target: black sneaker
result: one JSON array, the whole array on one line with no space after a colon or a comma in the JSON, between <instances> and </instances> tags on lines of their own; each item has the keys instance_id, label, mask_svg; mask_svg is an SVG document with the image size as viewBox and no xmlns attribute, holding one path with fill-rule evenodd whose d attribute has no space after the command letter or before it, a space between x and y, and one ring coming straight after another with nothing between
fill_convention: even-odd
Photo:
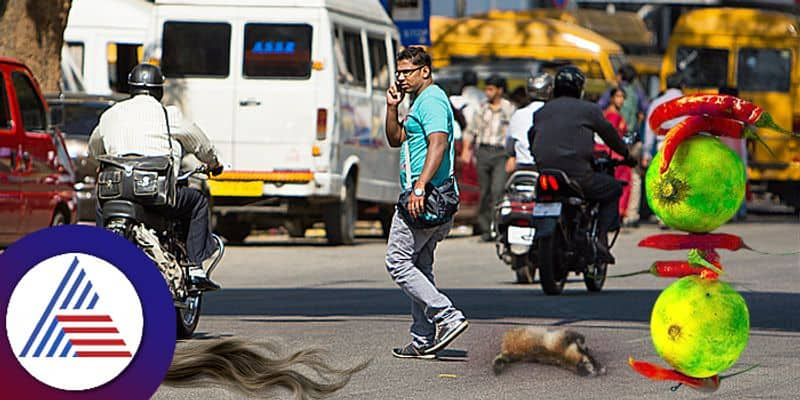
<instances>
[{"instance_id":1,"label":"black sneaker","mask_svg":"<svg viewBox=\"0 0 800 400\"><path fill-rule=\"evenodd\" d=\"M468 320L461 318L463 319L456 320L446 324L440 325L437 324L435 340L433 345L423 350L425 354L430 354L432 355L443 349L468 328Z\"/></svg>"},{"instance_id":2,"label":"black sneaker","mask_svg":"<svg viewBox=\"0 0 800 400\"><path fill-rule=\"evenodd\" d=\"M431 359L435 358L435 354L431 353L429 354L420 349L412 343L410 343L405 346L401 348L394 348L392 351L392 355L397 358L410 358L427 359Z\"/></svg>"}]
</instances>

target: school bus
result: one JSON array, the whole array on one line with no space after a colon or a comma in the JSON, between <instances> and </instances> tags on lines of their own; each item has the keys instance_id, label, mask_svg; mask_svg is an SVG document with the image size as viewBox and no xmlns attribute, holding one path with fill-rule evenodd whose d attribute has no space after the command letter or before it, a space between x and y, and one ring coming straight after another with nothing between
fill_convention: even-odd
<instances>
[{"instance_id":1,"label":"school bus","mask_svg":"<svg viewBox=\"0 0 800 400\"><path fill-rule=\"evenodd\" d=\"M797 55L800 48L800 20L791 14L754 9L734 8L705 8L682 14L674 28L662 65L661 80L663 89L666 75L679 71L687 81L687 93L705 92L715 93L720 86L738 87L739 96L764 108L780 126L800 132L800 60ZM748 143L748 171L751 187L777 194L786 203L800 210L800 139L761 128L758 132L775 154L775 158L761 145Z\"/></svg>"},{"instance_id":2,"label":"school bus","mask_svg":"<svg viewBox=\"0 0 800 400\"><path fill-rule=\"evenodd\" d=\"M618 44L591 31L570 23L544 18L518 19L491 19L484 17L452 18L432 16L430 24L432 46L430 50L433 60L434 69L443 69L452 66L519 63L520 65L534 61L552 64L575 64L587 74L586 94L589 98L597 95L614 83L615 71L627 61L622 49ZM531 71L522 69L523 76L506 76L512 79L527 79Z\"/></svg>"},{"instance_id":3,"label":"school bus","mask_svg":"<svg viewBox=\"0 0 800 400\"><path fill-rule=\"evenodd\" d=\"M629 62L634 66L641 81L651 96L658 93L660 71L662 62L662 55L658 54L653 33L648 29L643 19L634 12L626 11L618 11L610 13L603 10L589 9L568 10L559 8L539 8L527 10L492 10L480 15L490 19L516 19L549 18L577 25L595 32L601 36L619 44L623 49Z\"/></svg>"}]
</instances>

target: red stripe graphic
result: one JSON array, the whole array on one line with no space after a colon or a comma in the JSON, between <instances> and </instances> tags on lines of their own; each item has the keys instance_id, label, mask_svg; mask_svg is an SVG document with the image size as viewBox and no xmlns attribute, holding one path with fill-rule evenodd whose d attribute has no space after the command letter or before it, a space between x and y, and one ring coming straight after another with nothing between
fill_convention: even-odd
<instances>
[{"instance_id":1,"label":"red stripe graphic","mask_svg":"<svg viewBox=\"0 0 800 400\"><path fill-rule=\"evenodd\" d=\"M57 315L56 317L59 322L113 322L109 315Z\"/></svg>"},{"instance_id":2,"label":"red stripe graphic","mask_svg":"<svg viewBox=\"0 0 800 400\"><path fill-rule=\"evenodd\" d=\"M124 340L120 339L71 339L70 341L73 346L124 346L125 344Z\"/></svg>"},{"instance_id":3,"label":"red stripe graphic","mask_svg":"<svg viewBox=\"0 0 800 400\"><path fill-rule=\"evenodd\" d=\"M131 353L127 351L100 351L96 352L88 351L77 351L77 357L90 357L99 358L122 357L131 357Z\"/></svg>"},{"instance_id":4,"label":"red stripe graphic","mask_svg":"<svg viewBox=\"0 0 800 400\"><path fill-rule=\"evenodd\" d=\"M119 333L115 327L64 327L63 330L65 334L74 333L78 334L87 333Z\"/></svg>"}]
</instances>

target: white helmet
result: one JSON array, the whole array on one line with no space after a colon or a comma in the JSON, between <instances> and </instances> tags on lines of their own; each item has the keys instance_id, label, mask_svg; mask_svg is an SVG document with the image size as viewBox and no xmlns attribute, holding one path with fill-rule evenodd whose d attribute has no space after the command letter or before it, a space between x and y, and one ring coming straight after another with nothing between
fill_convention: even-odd
<instances>
[{"instance_id":1,"label":"white helmet","mask_svg":"<svg viewBox=\"0 0 800 400\"><path fill-rule=\"evenodd\" d=\"M526 89L529 96L534 100L547 101L552 97L554 85L554 80L552 76L545 72L541 72L531 76L528 80Z\"/></svg>"}]
</instances>

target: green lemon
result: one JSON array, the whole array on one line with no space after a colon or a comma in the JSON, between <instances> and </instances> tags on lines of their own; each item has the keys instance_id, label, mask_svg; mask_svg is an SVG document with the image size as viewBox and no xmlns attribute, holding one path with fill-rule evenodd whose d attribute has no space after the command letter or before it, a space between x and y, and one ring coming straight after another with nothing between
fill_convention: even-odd
<instances>
[{"instance_id":1,"label":"green lemon","mask_svg":"<svg viewBox=\"0 0 800 400\"><path fill-rule=\"evenodd\" d=\"M651 209L665 224L674 229L695 233L704 233L712 231L723 224L736 214L743 200L745 192L746 178L744 166L738 155L716 137L704 136L692 136L679 145L667 170L662 175L659 170L663 162L663 151L658 151L646 173L646 198Z\"/></svg>"},{"instance_id":2,"label":"green lemon","mask_svg":"<svg viewBox=\"0 0 800 400\"><path fill-rule=\"evenodd\" d=\"M702 378L716 375L733 365L747 345L749 334L749 314L747 306L741 295L725 283L715 279L703 279L697 276L688 276L678 280L666 288L657 299L652 312L650 325L652 341L659 356L675 369L691 377Z\"/></svg>"}]
</instances>

